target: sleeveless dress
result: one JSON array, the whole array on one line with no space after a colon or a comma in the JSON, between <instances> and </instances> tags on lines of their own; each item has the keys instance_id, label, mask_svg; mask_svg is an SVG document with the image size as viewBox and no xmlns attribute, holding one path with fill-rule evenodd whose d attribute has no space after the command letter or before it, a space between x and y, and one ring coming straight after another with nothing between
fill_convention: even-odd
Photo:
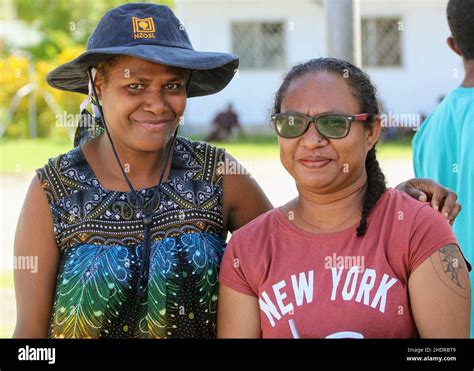
<instances>
[{"instance_id":1,"label":"sleeveless dress","mask_svg":"<svg viewBox=\"0 0 474 371\"><path fill-rule=\"evenodd\" d=\"M54 234L60 253L60 259L53 308L49 328L49 338L212 338L216 336L216 317L219 267L226 243L223 227L222 184L223 178L218 164L224 160L224 150L201 142L194 142L182 137L177 137L173 151L169 179L159 186L160 200L153 212L148 279L145 295L139 295L136 290L143 247L143 215L138 207L139 203L131 192L115 192L103 187L88 164L80 146L49 161L47 165L37 171L51 208L54 226ZM153 188L139 190L146 203L152 202Z\"/></svg>"}]
</instances>

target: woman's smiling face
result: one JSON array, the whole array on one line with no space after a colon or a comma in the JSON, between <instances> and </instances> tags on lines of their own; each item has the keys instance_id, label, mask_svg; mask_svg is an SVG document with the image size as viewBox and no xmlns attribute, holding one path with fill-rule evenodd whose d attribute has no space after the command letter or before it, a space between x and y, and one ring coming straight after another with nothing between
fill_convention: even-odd
<instances>
[{"instance_id":1,"label":"woman's smiling face","mask_svg":"<svg viewBox=\"0 0 474 371\"><path fill-rule=\"evenodd\" d=\"M380 131L380 121L375 121L370 127L361 122L352 122L350 132L344 139L327 139L320 136L312 123L305 134L297 138L291 139L286 139L279 137L280 157L283 165L296 181L297 186L321 194L331 193L340 190L366 176L365 169L365 160L367 153L377 141ZM289 85L287 90L283 97L281 108L281 113L300 113L313 116L325 113L337 113L350 116L361 113L359 103L354 95L353 89L342 76L333 73L321 72L310 72L294 79Z\"/></svg>"},{"instance_id":2,"label":"woman's smiling face","mask_svg":"<svg viewBox=\"0 0 474 371\"><path fill-rule=\"evenodd\" d=\"M136 151L159 151L165 147L179 124L180 117L184 114L186 103L186 82L188 75L186 70L163 65L128 56L121 56L106 71L105 76L98 73L96 80L97 92L104 111L105 118L109 129L114 139L118 139L122 144Z\"/></svg>"}]
</instances>

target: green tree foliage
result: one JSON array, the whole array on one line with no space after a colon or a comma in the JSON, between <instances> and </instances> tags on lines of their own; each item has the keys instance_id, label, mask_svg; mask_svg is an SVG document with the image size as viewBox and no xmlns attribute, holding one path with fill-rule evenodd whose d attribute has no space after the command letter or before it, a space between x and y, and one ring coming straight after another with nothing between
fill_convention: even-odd
<instances>
[{"instance_id":1,"label":"green tree foliage","mask_svg":"<svg viewBox=\"0 0 474 371\"><path fill-rule=\"evenodd\" d=\"M80 94L61 91L49 87L45 80L46 74L59 65L75 58L85 50L87 40L102 16L109 10L126 2L119 0L17 0L12 3L17 19L25 22L38 31L41 36L41 40L38 44L28 47L23 50L3 48L0 59L0 124L7 117L6 113L16 92L28 83L32 82L36 85L35 100L37 108L36 122L38 137L64 137L70 135L74 128L62 126L57 122L62 120L63 124L65 120L67 125L71 126L71 122L76 120L74 115L79 113L79 104L85 97ZM25 97L20 103L16 112L8 124L3 136L9 138L23 138L28 137L28 97ZM55 102L56 112L53 112L43 99L45 91ZM142 2L165 4L172 7L173 1L155 1L147 0Z\"/></svg>"},{"instance_id":2,"label":"green tree foliage","mask_svg":"<svg viewBox=\"0 0 474 371\"><path fill-rule=\"evenodd\" d=\"M127 3L122 0L17 0L13 3L16 8L18 19L26 21L37 27L42 36L42 42L28 49L36 60L42 59L49 60L53 58L65 48L71 47L77 45L86 45L89 36L103 15L109 10L122 4ZM168 0L162 1L142 0L142 2L154 3L158 3L172 7L174 1Z\"/></svg>"}]
</instances>

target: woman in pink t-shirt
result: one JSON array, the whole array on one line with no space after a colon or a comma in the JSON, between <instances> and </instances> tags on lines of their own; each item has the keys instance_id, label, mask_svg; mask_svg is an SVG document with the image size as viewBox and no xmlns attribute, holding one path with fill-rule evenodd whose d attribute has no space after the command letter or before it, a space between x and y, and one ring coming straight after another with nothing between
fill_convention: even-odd
<instances>
[{"instance_id":1,"label":"woman in pink t-shirt","mask_svg":"<svg viewBox=\"0 0 474 371\"><path fill-rule=\"evenodd\" d=\"M226 249L221 267L218 318L218 337L380 338L429 337L469 337L471 293L466 263L447 220L426 203L421 203L394 189L386 189L384 176L376 159L375 148L381 129L376 91L366 74L348 62L330 58L320 58L298 65L288 73L276 95L272 122L279 137L281 162L297 183L298 197L279 208L269 211L235 232Z\"/></svg>"}]
</instances>

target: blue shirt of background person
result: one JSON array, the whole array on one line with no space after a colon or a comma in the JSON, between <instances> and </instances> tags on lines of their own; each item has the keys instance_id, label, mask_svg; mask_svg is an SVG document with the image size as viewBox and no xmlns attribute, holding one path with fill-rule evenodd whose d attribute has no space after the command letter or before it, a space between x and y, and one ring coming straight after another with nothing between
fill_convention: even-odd
<instances>
[{"instance_id":1,"label":"blue shirt of background person","mask_svg":"<svg viewBox=\"0 0 474 371\"><path fill-rule=\"evenodd\" d=\"M414 158L414 168L416 176L431 178L458 193L458 200L462 207L461 212L453 225L454 231L466 258L471 262L474 258L474 146L471 141L474 136L474 2L467 0L450 0L447 9L448 22L452 35L447 40L450 48L463 59L465 71L465 77L461 85L448 95L422 125L413 140ZM474 316L471 308L471 338L474 334ZM456 274L456 267L448 267L454 269L452 274ZM472 274L470 283L474 282Z\"/></svg>"}]
</instances>

